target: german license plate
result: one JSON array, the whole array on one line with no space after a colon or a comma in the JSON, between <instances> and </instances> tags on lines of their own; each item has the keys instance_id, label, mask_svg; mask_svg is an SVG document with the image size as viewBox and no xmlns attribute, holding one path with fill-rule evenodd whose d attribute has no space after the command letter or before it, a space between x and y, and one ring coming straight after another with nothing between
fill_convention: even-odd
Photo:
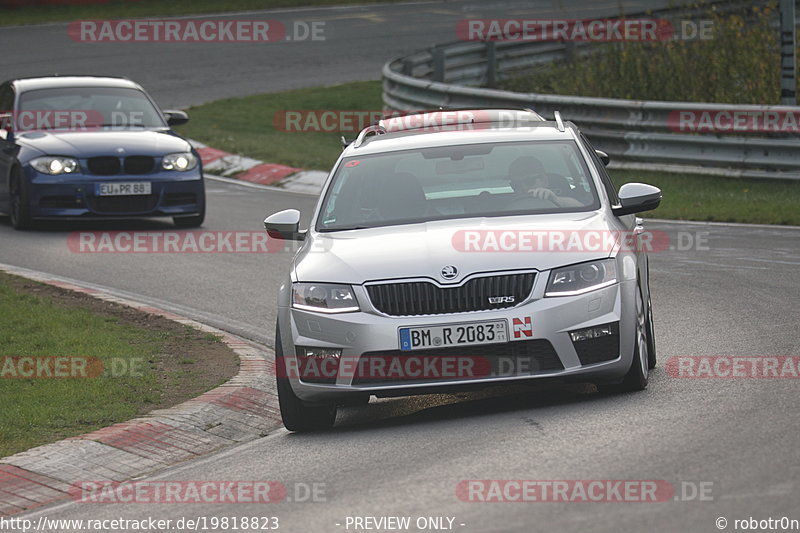
<instances>
[{"instance_id":1,"label":"german license plate","mask_svg":"<svg viewBox=\"0 0 800 533\"><path fill-rule=\"evenodd\" d=\"M99 196L136 195L147 195L151 194L151 182L112 182L110 183L97 183L95 186L95 194Z\"/></svg>"},{"instance_id":2,"label":"german license plate","mask_svg":"<svg viewBox=\"0 0 800 533\"><path fill-rule=\"evenodd\" d=\"M508 342L507 324L505 320L490 321L418 327L399 328L400 347L401 351L408 351L429 348L436 348L501 343Z\"/></svg>"}]
</instances>

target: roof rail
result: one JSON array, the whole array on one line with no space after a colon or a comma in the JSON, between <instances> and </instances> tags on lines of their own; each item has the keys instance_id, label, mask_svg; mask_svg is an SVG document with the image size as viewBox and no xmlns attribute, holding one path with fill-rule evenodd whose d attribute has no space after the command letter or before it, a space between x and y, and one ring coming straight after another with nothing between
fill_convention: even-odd
<instances>
[{"instance_id":1,"label":"roof rail","mask_svg":"<svg viewBox=\"0 0 800 533\"><path fill-rule=\"evenodd\" d=\"M554 115L558 130L561 132L565 132L565 126L562 119L560 112L556 110L555 112L554 110Z\"/></svg>"},{"instance_id":2,"label":"roof rail","mask_svg":"<svg viewBox=\"0 0 800 533\"><path fill-rule=\"evenodd\" d=\"M432 128L439 128L456 127L471 124L488 124L497 123L502 124L511 121L542 122L546 120L535 111L528 109L494 108L481 109L472 107L468 108L446 109L434 111L414 113L406 115L386 117L379 122L385 129L386 134L404 131L422 130Z\"/></svg>"},{"instance_id":3,"label":"roof rail","mask_svg":"<svg viewBox=\"0 0 800 533\"><path fill-rule=\"evenodd\" d=\"M386 129L381 125L372 125L363 129L359 134L355 141L352 143L354 148L358 148L362 145L365 140L366 136L370 133L381 134L386 134Z\"/></svg>"}]
</instances>

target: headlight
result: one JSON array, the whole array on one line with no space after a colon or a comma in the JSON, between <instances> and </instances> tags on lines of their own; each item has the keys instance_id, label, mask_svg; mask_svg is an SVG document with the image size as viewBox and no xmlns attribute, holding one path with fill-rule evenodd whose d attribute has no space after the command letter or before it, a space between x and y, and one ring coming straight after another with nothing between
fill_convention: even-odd
<instances>
[{"instance_id":1,"label":"headlight","mask_svg":"<svg viewBox=\"0 0 800 533\"><path fill-rule=\"evenodd\" d=\"M69 174L79 171L79 165L77 160L71 157L55 156L42 156L34 159L30 161L30 165L36 170L41 173L52 175Z\"/></svg>"},{"instance_id":2,"label":"headlight","mask_svg":"<svg viewBox=\"0 0 800 533\"><path fill-rule=\"evenodd\" d=\"M581 294L614 284L617 280L616 269L616 260L612 258L593 262L583 263L555 269L551 272L545 293L545 297L558 296L568 296Z\"/></svg>"},{"instance_id":3,"label":"headlight","mask_svg":"<svg viewBox=\"0 0 800 533\"><path fill-rule=\"evenodd\" d=\"M352 289L349 285L306 283L295 283L292 287L292 307L305 310L327 313L335 313L352 312L360 310Z\"/></svg>"},{"instance_id":4,"label":"headlight","mask_svg":"<svg viewBox=\"0 0 800 533\"><path fill-rule=\"evenodd\" d=\"M197 166L197 159L190 151L185 153L177 153L165 155L162 160L162 167L166 170L187 171L191 170Z\"/></svg>"}]
</instances>

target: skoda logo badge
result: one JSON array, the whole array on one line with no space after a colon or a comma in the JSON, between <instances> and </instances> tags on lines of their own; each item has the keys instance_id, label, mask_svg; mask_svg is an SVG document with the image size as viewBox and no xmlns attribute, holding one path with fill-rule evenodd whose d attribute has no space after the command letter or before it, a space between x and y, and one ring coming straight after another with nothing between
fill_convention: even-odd
<instances>
[{"instance_id":1,"label":"skoda logo badge","mask_svg":"<svg viewBox=\"0 0 800 533\"><path fill-rule=\"evenodd\" d=\"M458 270L455 266L451 265L447 265L442 268L441 273L442 278L449 280L454 279L458 274Z\"/></svg>"}]
</instances>

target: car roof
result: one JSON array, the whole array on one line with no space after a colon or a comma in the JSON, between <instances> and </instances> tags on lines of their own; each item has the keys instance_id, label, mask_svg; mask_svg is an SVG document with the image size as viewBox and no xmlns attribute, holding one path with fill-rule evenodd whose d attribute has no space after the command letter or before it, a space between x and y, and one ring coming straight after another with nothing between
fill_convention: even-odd
<instances>
[{"instance_id":1,"label":"car roof","mask_svg":"<svg viewBox=\"0 0 800 533\"><path fill-rule=\"evenodd\" d=\"M15 89L22 92L31 90L66 87L109 87L130 88L143 90L140 85L126 78L112 77L82 76L48 76L46 77L19 78L9 81L14 85Z\"/></svg>"},{"instance_id":2,"label":"car roof","mask_svg":"<svg viewBox=\"0 0 800 533\"><path fill-rule=\"evenodd\" d=\"M357 140L346 147L343 156L352 157L404 150L494 142L565 140L573 140L576 136L576 126L570 122L561 122L560 115L557 121L548 121L530 110L458 110L463 113L477 113L479 117L486 117L488 112L488 119L468 120L455 120L448 123L436 123L431 127L418 127L421 120L447 111L433 112L382 120L377 124L364 129ZM503 112L516 114L513 120L503 117Z\"/></svg>"}]
</instances>

